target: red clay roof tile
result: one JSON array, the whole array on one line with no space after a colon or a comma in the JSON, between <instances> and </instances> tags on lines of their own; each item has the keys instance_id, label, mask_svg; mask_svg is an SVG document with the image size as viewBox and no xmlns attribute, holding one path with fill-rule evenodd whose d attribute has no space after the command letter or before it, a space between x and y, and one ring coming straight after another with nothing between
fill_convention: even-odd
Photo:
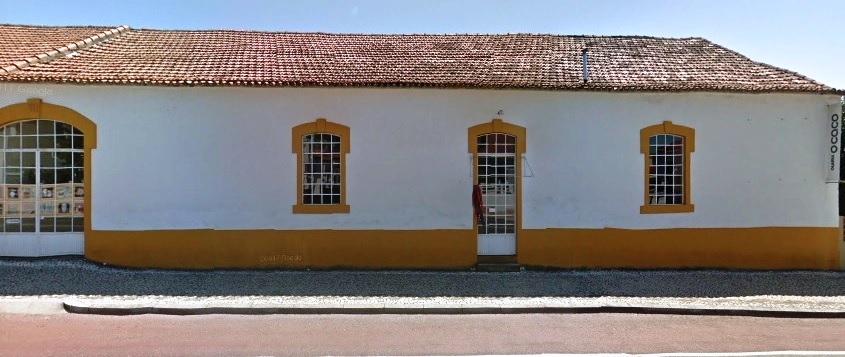
<instances>
[{"instance_id":1,"label":"red clay roof tile","mask_svg":"<svg viewBox=\"0 0 845 357\"><path fill-rule=\"evenodd\" d=\"M101 41L115 36L114 31L118 29L118 34L128 28L124 27L109 30L104 27L53 27L10 25L0 25L0 43L15 44L8 47L7 52L0 52L0 76L26 68L35 63L42 62L46 63L60 56L66 55L75 50L80 50L86 47L85 42L81 41L73 43L77 39L88 36L89 45ZM10 62L15 66L5 66Z\"/></svg>"},{"instance_id":2,"label":"red clay roof tile","mask_svg":"<svg viewBox=\"0 0 845 357\"><path fill-rule=\"evenodd\" d=\"M303 33L283 33L217 30L205 31L135 30L86 27L49 27L0 25L0 38L16 45L0 55L0 67L77 42L98 42L70 57L60 55L0 76L0 81L122 84L176 86L350 86L543 89L552 90L800 92L837 93L841 92L793 72L751 60L737 53L700 38L664 38L629 36L568 36L525 34L483 35L382 35ZM585 83L582 78L582 49L587 49L589 80Z\"/></svg>"},{"instance_id":3,"label":"red clay roof tile","mask_svg":"<svg viewBox=\"0 0 845 357\"><path fill-rule=\"evenodd\" d=\"M0 43L4 44L3 49L0 53L0 65L8 64L24 58L31 57L54 49L59 46L62 46L82 38L88 37L101 31L109 29L105 27L49 27L14 25L0 25Z\"/></svg>"}]
</instances>

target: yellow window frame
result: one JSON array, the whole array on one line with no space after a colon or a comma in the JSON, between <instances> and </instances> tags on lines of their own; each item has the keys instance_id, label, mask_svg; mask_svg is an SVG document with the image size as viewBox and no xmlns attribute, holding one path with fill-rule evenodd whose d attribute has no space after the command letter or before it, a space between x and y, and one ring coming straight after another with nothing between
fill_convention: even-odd
<instances>
[{"instance_id":1,"label":"yellow window frame","mask_svg":"<svg viewBox=\"0 0 845 357\"><path fill-rule=\"evenodd\" d=\"M292 128L292 152L297 156L297 186L296 203L292 207L293 214L337 214L350 212L350 207L347 203L346 198L347 187L346 182L346 174L347 170L346 161L346 156L350 151L350 131L349 127L336 123L330 122L323 118L319 118L313 122L305 123L296 126ZM303 204L303 148L302 141L304 136L311 134L331 134L340 137L340 164L340 204L335 204L319 205Z\"/></svg>"}]
</instances>

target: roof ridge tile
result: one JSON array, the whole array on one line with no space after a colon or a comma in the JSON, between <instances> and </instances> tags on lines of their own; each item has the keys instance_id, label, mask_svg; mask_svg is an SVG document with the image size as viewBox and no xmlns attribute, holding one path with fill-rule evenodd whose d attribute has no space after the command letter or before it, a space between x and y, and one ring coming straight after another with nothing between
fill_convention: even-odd
<instances>
[{"instance_id":1,"label":"roof ridge tile","mask_svg":"<svg viewBox=\"0 0 845 357\"><path fill-rule=\"evenodd\" d=\"M521 37L576 38L617 39L617 38L636 39L679 40L693 40L691 39L707 40L701 37L679 37L644 35L597 35L583 34L579 35L531 32L502 32L494 33L490 32L486 33L482 32L460 32L438 33L429 32L411 33L383 33L347 32L306 31L264 30L242 29L171 29L149 28L136 28L132 31L160 33L215 33L248 34L287 35L349 36L382 37L420 37L424 36L437 37L458 37L462 36L473 37Z\"/></svg>"},{"instance_id":2,"label":"roof ridge tile","mask_svg":"<svg viewBox=\"0 0 845 357\"><path fill-rule=\"evenodd\" d=\"M130 31L130 28L127 24L119 27L98 33L76 42L72 42L60 47L57 47L50 50L27 57L19 61L16 61L5 67L0 67L0 75L8 74L20 70L24 69L36 63L47 63L58 58L66 55L71 52L80 51L108 40L119 36Z\"/></svg>"}]
</instances>

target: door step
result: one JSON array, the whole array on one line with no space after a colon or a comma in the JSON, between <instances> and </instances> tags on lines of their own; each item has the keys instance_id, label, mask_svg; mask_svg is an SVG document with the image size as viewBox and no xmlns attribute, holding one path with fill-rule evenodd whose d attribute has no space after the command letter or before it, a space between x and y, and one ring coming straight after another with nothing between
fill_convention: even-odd
<instances>
[{"instance_id":1,"label":"door step","mask_svg":"<svg viewBox=\"0 0 845 357\"><path fill-rule=\"evenodd\" d=\"M483 263L479 262L474 269L479 272L518 272L524 269L520 264L516 263L502 263L498 262L492 263Z\"/></svg>"}]
</instances>

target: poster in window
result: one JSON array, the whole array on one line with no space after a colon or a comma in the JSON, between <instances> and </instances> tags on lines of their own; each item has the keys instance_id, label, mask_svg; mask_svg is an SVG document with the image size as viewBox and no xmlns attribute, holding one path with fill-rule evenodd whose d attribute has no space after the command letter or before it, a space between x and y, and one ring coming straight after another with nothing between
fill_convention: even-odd
<instances>
[{"instance_id":1,"label":"poster in window","mask_svg":"<svg viewBox=\"0 0 845 357\"><path fill-rule=\"evenodd\" d=\"M20 198L19 193L19 187L17 186L6 186L6 191L8 199L18 199Z\"/></svg>"},{"instance_id":2,"label":"poster in window","mask_svg":"<svg viewBox=\"0 0 845 357\"><path fill-rule=\"evenodd\" d=\"M21 187L20 195L22 199L34 199L36 196L36 189L34 185L27 185Z\"/></svg>"},{"instance_id":3,"label":"poster in window","mask_svg":"<svg viewBox=\"0 0 845 357\"><path fill-rule=\"evenodd\" d=\"M74 197L80 198L85 196L85 191L84 186L80 185L76 185L75 187L74 185Z\"/></svg>"},{"instance_id":4,"label":"poster in window","mask_svg":"<svg viewBox=\"0 0 845 357\"><path fill-rule=\"evenodd\" d=\"M71 197L72 195L72 186L68 185L57 185L55 189L55 197L59 199L66 199Z\"/></svg>"},{"instance_id":5,"label":"poster in window","mask_svg":"<svg viewBox=\"0 0 845 357\"><path fill-rule=\"evenodd\" d=\"M74 202L73 207L73 215L76 217L82 217L84 214L84 203L80 202Z\"/></svg>"},{"instance_id":6,"label":"poster in window","mask_svg":"<svg viewBox=\"0 0 845 357\"><path fill-rule=\"evenodd\" d=\"M46 203L41 203L40 207L41 211L41 214L46 216L50 216L54 215L56 211L55 208L55 203L53 202L44 202Z\"/></svg>"},{"instance_id":7,"label":"poster in window","mask_svg":"<svg viewBox=\"0 0 845 357\"><path fill-rule=\"evenodd\" d=\"M46 185L42 185L41 192L41 198L51 198L55 197L55 187L53 187Z\"/></svg>"},{"instance_id":8,"label":"poster in window","mask_svg":"<svg viewBox=\"0 0 845 357\"><path fill-rule=\"evenodd\" d=\"M36 203L33 201L23 201L21 204L21 213L22 217L34 217L36 213Z\"/></svg>"},{"instance_id":9,"label":"poster in window","mask_svg":"<svg viewBox=\"0 0 845 357\"><path fill-rule=\"evenodd\" d=\"M57 215L62 216L67 216L71 214L72 207L71 202L65 201L61 201L56 203Z\"/></svg>"},{"instance_id":10,"label":"poster in window","mask_svg":"<svg viewBox=\"0 0 845 357\"><path fill-rule=\"evenodd\" d=\"M10 216L17 217L20 213L20 203L16 202L12 202L10 203L6 203L6 216Z\"/></svg>"}]
</instances>

